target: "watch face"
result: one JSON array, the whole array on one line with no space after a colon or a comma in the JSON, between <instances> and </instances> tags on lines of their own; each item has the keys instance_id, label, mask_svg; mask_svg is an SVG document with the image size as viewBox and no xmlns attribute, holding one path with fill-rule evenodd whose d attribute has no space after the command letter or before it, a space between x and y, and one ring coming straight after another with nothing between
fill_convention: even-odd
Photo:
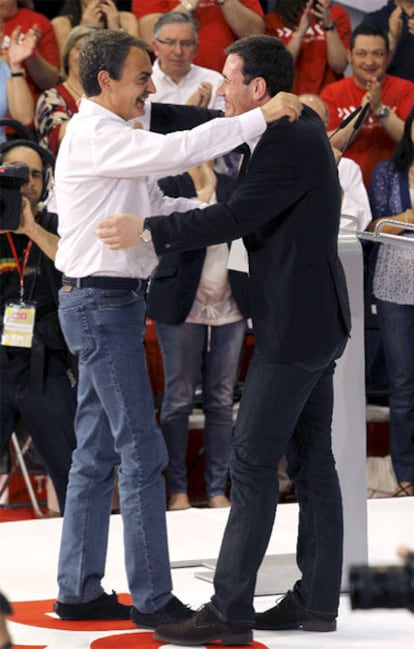
<instances>
[{"instance_id":1,"label":"watch face","mask_svg":"<svg viewBox=\"0 0 414 649\"><path fill-rule=\"evenodd\" d=\"M141 235L142 240L145 242L150 242L152 239L150 230L145 228L142 232Z\"/></svg>"},{"instance_id":2,"label":"watch face","mask_svg":"<svg viewBox=\"0 0 414 649\"><path fill-rule=\"evenodd\" d=\"M389 110L387 106L383 105L381 109L377 114L376 116L379 118L381 118L385 117L389 114Z\"/></svg>"}]
</instances>

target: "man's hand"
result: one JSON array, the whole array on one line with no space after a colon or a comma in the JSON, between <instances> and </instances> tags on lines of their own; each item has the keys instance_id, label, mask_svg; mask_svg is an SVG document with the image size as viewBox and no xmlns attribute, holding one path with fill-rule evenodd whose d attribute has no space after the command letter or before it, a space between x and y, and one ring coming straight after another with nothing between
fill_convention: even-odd
<instances>
[{"instance_id":1,"label":"man's hand","mask_svg":"<svg viewBox=\"0 0 414 649\"><path fill-rule=\"evenodd\" d=\"M274 121L282 117L287 116L290 122L296 121L300 116L303 107L298 97L291 93L283 92L279 92L261 107L263 114L267 123Z\"/></svg>"},{"instance_id":2,"label":"man's hand","mask_svg":"<svg viewBox=\"0 0 414 649\"><path fill-rule=\"evenodd\" d=\"M33 214L30 202L26 197L22 196L22 200L19 226L15 230L10 231L15 234L23 234L31 238L32 238L33 231L36 226L35 218ZM11 230L0 230L1 234L8 232Z\"/></svg>"},{"instance_id":3,"label":"man's hand","mask_svg":"<svg viewBox=\"0 0 414 649\"><path fill-rule=\"evenodd\" d=\"M131 215L127 213L120 213L111 215L99 223L95 233L98 238L112 250L119 250L135 246L142 242L140 235L143 229L144 218Z\"/></svg>"},{"instance_id":4,"label":"man's hand","mask_svg":"<svg viewBox=\"0 0 414 649\"><path fill-rule=\"evenodd\" d=\"M377 78L373 77L372 80L367 83L367 92L364 96L362 104L369 103L371 112L371 113L375 114L379 108L381 103L381 84Z\"/></svg>"},{"instance_id":5,"label":"man's hand","mask_svg":"<svg viewBox=\"0 0 414 649\"><path fill-rule=\"evenodd\" d=\"M202 107L208 107L212 94L212 84L209 82L201 82L199 86L195 92L190 96L186 102L187 105L192 105Z\"/></svg>"}]
</instances>

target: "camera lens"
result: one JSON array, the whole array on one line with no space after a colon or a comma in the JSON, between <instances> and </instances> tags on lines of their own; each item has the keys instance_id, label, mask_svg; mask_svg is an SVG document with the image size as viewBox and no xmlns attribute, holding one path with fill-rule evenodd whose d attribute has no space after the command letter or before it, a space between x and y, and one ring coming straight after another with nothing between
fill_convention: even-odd
<instances>
[{"instance_id":1,"label":"camera lens","mask_svg":"<svg viewBox=\"0 0 414 649\"><path fill-rule=\"evenodd\" d=\"M372 567L364 566L356 566L350 569L350 591L351 605L353 609L390 608L414 608L414 574L410 565L405 566Z\"/></svg>"}]
</instances>

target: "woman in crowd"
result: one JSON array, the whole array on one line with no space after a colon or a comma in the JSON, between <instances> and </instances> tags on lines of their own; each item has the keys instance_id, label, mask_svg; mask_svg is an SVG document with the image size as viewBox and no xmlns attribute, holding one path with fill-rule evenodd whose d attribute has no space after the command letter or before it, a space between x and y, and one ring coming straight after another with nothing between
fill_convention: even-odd
<instances>
[{"instance_id":1,"label":"woman in crowd","mask_svg":"<svg viewBox=\"0 0 414 649\"><path fill-rule=\"evenodd\" d=\"M99 28L91 25L79 25L70 31L62 53L62 69L65 76L65 81L41 94L37 103L35 117L35 124L41 146L47 148L56 156L68 123L73 114L78 111L77 103L83 94L83 90L79 79L78 60L79 50L87 38Z\"/></svg>"},{"instance_id":2,"label":"woman in crowd","mask_svg":"<svg viewBox=\"0 0 414 649\"><path fill-rule=\"evenodd\" d=\"M9 46L7 51L6 60L0 60L0 118L4 118L8 115L14 119L20 121L23 125L28 126L32 125L34 114L34 101L29 87L27 83L24 70L22 64L24 60L31 56L36 46L36 37L30 32L21 38L21 30L18 26L11 34ZM5 141L6 137L2 126L0 129L0 142Z\"/></svg>"},{"instance_id":3,"label":"woman in crowd","mask_svg":"<svg viewBox=\"0 0 414 649\"><path fill-rule=\"evenodd\" d=\"M118 29L122 29L135 36L139 35L138 21L132 12L124 11L118 11L116 4L116 0L66 0L61 11L60 15L53 19L52 22L58 42L62 60L65 44L70 31L74 27L80 25L93 25L99 28Z\"/></svg>"},{"instance_id":4,"label":"woman in crowd","mask_svg":"<svg viewBox=\"0 0 414 649\"><path fill-rule=\"evenodd\" d=\"M380 162L374 171L369 189L373 220L368 229L372 231L380 220L385 218L395 221L395 225L384 225L382 232L398 235L402 234L413 239L413 245L383 245L379 246L373 281L373 290L376 300L378 317L385 356L389 386L390 428L390 453L399 487L395 496L414 496L414 232L405 228L407 223L414 224L414 106L406 119L403 137L397 146L393 158Z\"/></svg>"},{"instance_id":5,"label":"woman in crowd","mask_svg":"<svg viewBox=\"0 0 414 649\"><path fill-rule=\"evenodd\" d=\"M332 6L331 0L276 0L274 10L265 16L266 29L265 33L279 38L283 41L295 60L296 73L293 92L297 94L307 93L319 94L324 86L341 78L348 63L346 51L349 47L349 41L351 33L351 23L347 12L341 7Z\"/></svg>"}]
</instances>

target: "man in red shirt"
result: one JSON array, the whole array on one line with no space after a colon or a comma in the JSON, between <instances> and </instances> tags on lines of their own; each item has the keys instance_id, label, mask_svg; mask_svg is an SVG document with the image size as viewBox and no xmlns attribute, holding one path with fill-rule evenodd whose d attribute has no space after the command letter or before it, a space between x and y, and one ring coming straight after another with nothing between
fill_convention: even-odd
<instances>
[{"instance_id":1,"label":"man in red shirt","mask_svg":"<svg viewBox=\"0 0 414 649\"><path fill-rule=\"evenodd\" d=\"M1 50L0 56L4 57L9 45L11 35L16 27L21 27L22 38L32 29L38 38L37 47L30 58L24 61L24 65L28 84L33 95L35 102L41 92L57 84L59 79L59 68L60 62L58 46L52 25L47 17L29 9L19 7L16 0L3 0L0 4L0 32L2 33Z\"/></svg>"},{"instance_id":2,"label":"man in red shirt","mask_svg":"<svg viewBox=\"0 0 414 649\"><path fill-rule=\"evenodd\" d=\"M213 69L221 72L225 59L225 48L238 38L249 35L264 33L263 11L259 0L183 0L179 2L175 0L132 0L131 10L139 20L140 32L142 38L150 44L153 38L153 27L160 16L165 13L175 11L192 15L199 23L199 42L200 46L194 60L195 64Z\"/></svg>"},{"instance_id":3,"label":"man in red shirt","mask_svg":"<svg viewBox=\"0 0 414 649\"><path fill-rule=\"evenodd\" d=\"M392 156L396 144L403 135L404 122L414 102L414 83L385 73L389 58L389 48L387 35L378 28L360 25L353 32L350 43L349 61L352 67L352 76L326 86L320 95L328 107L330 114L329 130L333 131L348 116L359 107L369 106L365 119L358 130L354 128L358 115L332 138L333 145L341 150L346 150L345 155L359 164L363 173L365 184L368 188L372 171L378 162Z\"/></svg>"}]
</instances>

